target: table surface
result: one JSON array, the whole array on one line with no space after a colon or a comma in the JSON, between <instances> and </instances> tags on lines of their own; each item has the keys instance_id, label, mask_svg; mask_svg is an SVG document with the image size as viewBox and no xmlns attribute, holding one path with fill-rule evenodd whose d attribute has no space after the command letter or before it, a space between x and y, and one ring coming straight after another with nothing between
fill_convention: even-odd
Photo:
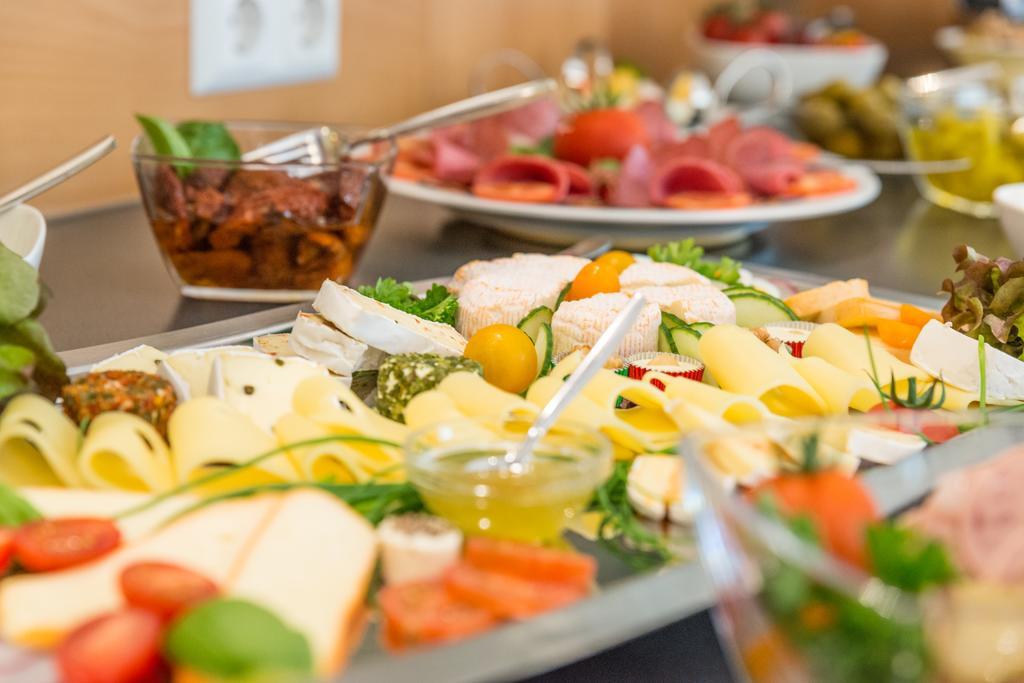
<instances>
[{"instance_id":1,"label":"table surface","mask_svg":"<svg viewBox=\"0 0 1024 683\"><path fill-rule=\"evenodd\" d=\"M261 310L271 305L188 300L181 297L164 267L140 205L131 205L52 220L41 273L54 296L42 319L58 350L67 350L188 327ZM742 243L718 252L746 261L810 272L836 278L864 277L875 285L922 294L934 294L952 271L951 250L965 241L987 255L1014 255L996 221L973 219L931 205L919 198L910 179L886 178L880 198L867 207L841 216L775 225ZM518 242L471 223L450 220L443 210L394 197L388 201L375 234L353 280L361 285L383 275L410 281L445 275L469 259L496 257L518 251L546 251L551 249ZM706 612L534 680L539 681L667 680L732 681Z\"/></svg>"}]
</instances>

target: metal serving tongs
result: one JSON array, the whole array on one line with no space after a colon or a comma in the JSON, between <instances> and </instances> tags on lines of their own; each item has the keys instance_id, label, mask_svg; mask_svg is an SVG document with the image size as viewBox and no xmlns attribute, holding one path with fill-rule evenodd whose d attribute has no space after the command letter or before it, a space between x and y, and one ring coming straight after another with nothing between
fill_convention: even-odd
<instances>
[{"instance_id":1,"label":"metal serving tongs","mask_svg":"<svg viewBox=\"0 0 1024 683\"><path fill-rule=\"evenodd\" d=\"M116 144L114 136L108 135L74 156L8 193L0 197L0 214L7 212L16 206L46 191L70 178L105 156L115 148Z\"/></svg>"},{"instance_id":2,"label":"metal serving tongs","mask_svg":"<svg viewBox=\"0 0 1024 683\"><path fill-rule=\"evenodd\" d=\"M507 111L551 95L558 87L553 79L541 79L515 85L457 101L386 127L375 129L357 138L348 138L339 131L329 126L322 126L300 131L242 154L242 161L274 163L332 163L348 158L356 148L369 144Z\"/></svg>"}]
</instances>

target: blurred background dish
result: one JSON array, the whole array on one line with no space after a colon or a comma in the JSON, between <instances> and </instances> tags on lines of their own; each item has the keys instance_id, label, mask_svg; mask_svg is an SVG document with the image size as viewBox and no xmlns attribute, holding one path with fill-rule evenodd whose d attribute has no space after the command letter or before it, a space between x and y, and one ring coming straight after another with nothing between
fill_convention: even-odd
<instances>
[{"instance_id":1,"label":"blurred background dish","mask_svg":"<svg viewBox=\"0 0 1024 683\"><path fill-rule=\"evenodd\" d=\"M157 154L151 134L138 137L133 144L133 163L142 198L155 237L170 272L185 295L196 298L285 302L311 299L325 278L345 282L353 271L378 219L386 191L382 178L394 157L393 141L361 145L358 158L320 164L301 163L273 164L237 161L239 154L306 128L309 124L229 123L219 135L229 152L219 159L210 154ZM355 128L337 127L344 133L358 134ZM164 124L164 137L175 136Z\"/></svg>"},{"instance_id":2,"label":"blurred background dish","mask_svg":"<svg viewBox=\"0 0 1024 683\"><path fill-rule=\"evenodd\" d=\"M999 216L1003 231L1018 256L1024 255L1024 183L1014 183L998 187L994 193L994 200L999 212Z\"/></svg>"},{"instance_id":3,"label":"blurred background dish","mask_svg":"<svg viewBox=\"0 0 1024 683\"><path fill-rule=\"evenodd\" d=\"M936 31L934 39L936 45L954 64L966 65L984 62L997 62L1003 67L1008 81L1024 73L1024 26L996 10L990 9L984 11L966 26L945 26Z\"/></svg>"},{"instance_id":4,"label":"blurred background dish","mask_svg":"<svg viewBox=\"0 0 1024 683\"><path fill-rule=\"evenodd\" d=\"M21 204L0 215L0 243L7 247L20 256L34 268L38 269L43 255L47 231L46 222L42 213L31 205Z\"/></svg>"}]
</instances>

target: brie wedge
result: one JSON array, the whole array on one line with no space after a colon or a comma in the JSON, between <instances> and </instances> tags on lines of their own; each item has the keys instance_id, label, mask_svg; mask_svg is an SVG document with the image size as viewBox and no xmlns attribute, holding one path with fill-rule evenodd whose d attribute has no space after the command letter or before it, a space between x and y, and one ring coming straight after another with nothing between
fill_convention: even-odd
<instances>
[{"instance_id":1,"label":"brie wedge","mask_svg":"<svg viewBox=\"0 0 1024 683\"><path fill-rule=\"evenodd\" d=\"M168 355L162 351L147 345L141 345L101 361L91 367L90 372L99 372L111 370L134 371L139 371L153 374L157 374L160 367Z\"/></svg>"},{"instance_id":2,"label":"brie wedge","mask_svg":"<svg viewBox=\"0 0 1024 683\"><path fill-rule=\"evenodd\" d=\"M216 356L210 377L210 394L230 405L249 417L258 425L269 432L283 415L292 412L292 398L296 387L305 379L316 376L330 376L324 367L302 358L285 358L273 357L263 354L243 353L239 354L227 353Z\"/></svg>"},{"instance_id":3,"label":"brie wedge","mask_svg":"<svg viewBox=\"0 0 1024 683\"><path fill-rule=\"evenodd\" d=\"M300 312L295 322L289 338L290 347L296 355L322 365L334 373L348 378L356 371L377 369L384 356L383 352L374 349L342 332L321 316Z\"/></svg>"},{"instance_id":4,"label":"brie wedge","mask_svg":"<svg viewBox=\"0 0 1024 683\"><path fill-rule=\"evenodd\" d=\"M965 391L980 392L980 374L977 341L936 320L931 320L922 329L915 342L910 355L911 363L935 378L940 378L948 384ZM986 384L987 400L1010 401L1024 400L1024 362L986 344Z\"/></svg>"},{"instance_id":5,"label":"brie wedge","mask_svg":"<svg viewBox=\"0 0 1024 683\"><path fill-rule=\"evenodd\" d=\"M161 365L160 374L171 383L175 390L179 404L189 399L208 395L213 362L219 356L226 353L237 354L260 354L251 347L241 346L224 346L214 348L177 351L170 354Z\"/></svg>"},{"instance_id":6,"label":"brie wedge","mask_svg":"<svg viewBox=\"0 0 1024 683\"><path fill-rule=\"evenodd\" d=\"M264 335L253 338L253 346L254 350L274 356L283 356L287 357L296 355L290 344L290 335L287 333L272 334Z\"/></svg>"},{"instance_id":7,"label":"brie wedge","mask_svg":"<svg viewBox=\"0 0 1024 683\"><path fill-rule=\"evenodd\" d=\"M883 428L871 427L854 427L848 432L846 447L848 453L870 462L885 465L891 465L924 449L927 445L924 439L915 434L909 434Z\"/></svg>"},{"instance_id":8,"label":"brie wedge","mask_svg":"<svg viewBox=\"0 0 1024 683\"><path fill-rule=\"evenodd\" d=\"M365 296L350 288L328 280L323 284L313 304L314 309L341 331L368 346L389 354L412 353L433 353L446 356L457 356L463 353L467 341L452 326L425 320L404 312Z\"/></svg>"}]
</instances>

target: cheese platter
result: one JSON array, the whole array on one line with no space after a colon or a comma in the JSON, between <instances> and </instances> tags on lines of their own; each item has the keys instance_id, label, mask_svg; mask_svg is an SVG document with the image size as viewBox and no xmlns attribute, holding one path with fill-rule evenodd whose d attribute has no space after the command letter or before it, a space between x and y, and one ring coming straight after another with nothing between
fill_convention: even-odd
<instances>
[{"instance_id":1,"label":"cheese platter","mask_svg":"<svg viewBox=\"0 0 1024 683\"><path fill-rule=\"evenodd\" d=\"M949 302L885 292L862 280L836 281L709 258L690 240L655 246L645 256L613 251L596 258L526 254L466 264L444 282L408 284L385 279L357 290L325 281L309 312L290 305L212 326L63 354L71 377L54 385L33 366L0 415L0 509L11 531L0 590L0 637L16 647L0 657L67 676L105 666L93 649L112 631L150 634L123 651L139 656L123 666L162 667L197 676L277 671L358 680L415 674L427 680L477 680L529 676L707 608L715 597L695 558L690 529L696 510L682 492L688 475L675 447L684 434L756 423L785 427L793 419L876 411L920 411L940 419L977 402L1013 411L1024 397L1016 380L1017 334L996 324L1015 314L994 296L1017 272L964 246L954 255L963 279L944 283ZM608 368L592 379L527 470L481 469L482 455L515 443L613 316L635 296L646 300L643 314ZM892 465L958 433L852 432L823 464L847 477L865 466ZM753 488L795 466L788 454L754 447L711 455L707 464L725 490ZM261 636L292 645L263 652L239 649L229 636L244 617L266 625ZM174 576L170 595L141 590L169 573ZM970 347L947 354L948 335L961 335ZM971 318L970 294L988 311L983 321ZM195 647L196 639L217 643L218 657ZM68 536L81 553L53 552ZM601 473L580 491L584 471Z\"/></svg>"}]
</instances>

